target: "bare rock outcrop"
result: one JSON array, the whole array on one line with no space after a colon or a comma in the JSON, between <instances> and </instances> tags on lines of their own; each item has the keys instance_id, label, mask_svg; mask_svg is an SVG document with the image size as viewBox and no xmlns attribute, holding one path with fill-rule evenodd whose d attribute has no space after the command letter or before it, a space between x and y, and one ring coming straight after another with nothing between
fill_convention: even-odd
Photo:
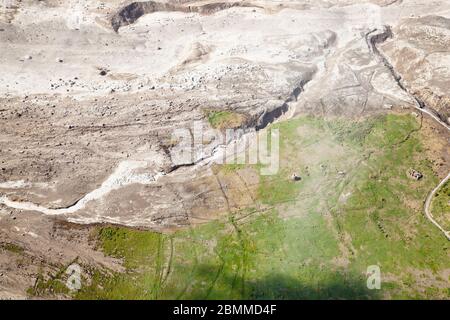
<instances>
[{"instance_id":1,"label":"bare rock outcrop","mask_svg":"<svg viewBox=\"0 0 450 320\"><path fill-rule=\"evenodd\" d=\"M450 123L450 73L449 69L450 61L450 19L442 16L426 16L419 18L409 18L404 21L393 29L393 36L390 40L385 42L380 48L392 64L396 71L401 77L402 81L412 94L422 101L426 106L434 110L444 122Z\"/></svg>"}]
</instances>

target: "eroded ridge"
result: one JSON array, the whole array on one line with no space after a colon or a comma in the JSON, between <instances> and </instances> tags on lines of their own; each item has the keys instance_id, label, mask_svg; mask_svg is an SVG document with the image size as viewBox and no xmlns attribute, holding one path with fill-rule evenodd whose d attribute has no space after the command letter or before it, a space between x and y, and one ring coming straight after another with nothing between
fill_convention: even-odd
<instances>
[{"instance_id":1,"label":"eroded ridge","mask_svg":"<svg viewBox=\"0 0 450 320\"><path fill-rule=\"evenodd\" d=\"M142 2L134 2L120 9L111 19L111 24L116 33L120 27L126 26L135 23L138 19L144 15L159 12L173 12L196 13L207 15L220 11L235 7L257 7L262 8L259 6L246 1L234 2L218 2L201 5L182 5L170 3L165 3L153 1L146 1Z\"/></svg>"}]
</instances>

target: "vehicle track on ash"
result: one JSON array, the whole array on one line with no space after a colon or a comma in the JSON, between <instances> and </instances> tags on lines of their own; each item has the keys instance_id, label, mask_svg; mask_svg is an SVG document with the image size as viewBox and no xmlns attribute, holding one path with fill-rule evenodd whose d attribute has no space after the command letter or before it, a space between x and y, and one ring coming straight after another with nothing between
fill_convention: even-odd
<instances>
[{"instance_id":1,"label":"vehicle track on ash","mask_svg":"<svg viewBox=\"0 0 450 320\"><path fill-rule=\"evenodd\" d=\"M384 42L388 39L393 37L393 34L389 26L383 26L382 30L377 28L366 33L366 41L370 50L386 67L388 69L400 88L415 102L414 106L419 112L427 114L446 129L450 132L450 126L441 120L432 110L427 107L425 103L415 96L405 87L401 81L401 76L396 71L394 67L385 56L377 47L376 45ZM424 207L424 211L426 218L442 232L446 238L450 241L450 231L446 231L433 217L430 209L434 195L450 178L450 172L428 195L425 201Z\"/></svg>"}]
</instances>

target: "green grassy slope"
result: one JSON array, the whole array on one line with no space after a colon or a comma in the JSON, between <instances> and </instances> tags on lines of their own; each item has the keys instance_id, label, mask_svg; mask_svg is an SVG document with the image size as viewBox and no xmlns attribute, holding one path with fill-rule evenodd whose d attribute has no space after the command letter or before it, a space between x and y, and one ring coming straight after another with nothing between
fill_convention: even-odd
<instances>
[{"instance_id":1,"label":"green grassy slope","mask_svg":"<svg viewBox=\"0 0 450 320\"><path fill-rule=\"evenodd\" d=\"M432 201L431 210L434 218L443 226L445 230L450 230L450 181L448 181L444 184L443 184L439 190L437 190Z\"/></svg>"}]
</instances>

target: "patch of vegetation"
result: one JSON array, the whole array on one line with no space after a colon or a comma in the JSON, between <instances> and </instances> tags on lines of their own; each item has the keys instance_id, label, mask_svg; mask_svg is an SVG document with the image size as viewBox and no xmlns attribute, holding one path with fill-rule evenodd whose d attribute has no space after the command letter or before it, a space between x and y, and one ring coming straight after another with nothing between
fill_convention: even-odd
<instances>
[{"instance_id":1,"label":"patch of vegetation","mask_svg":"<svg viewBox=\"0 0 450 320\"><path fill-rule=\"evenodd\" d=\"M232 129L241 127L245 121L246 117L242 114L231 111L225 110L209 110L205 111L209 124L215 129Z\"/></svg>"},{"instance_id":2,"label":"patch of vegetation","mask_svg":"<svg viewBox=\"0 0 450 320\"><path fill-rule=\"evenodd\" d=\"M0 243L0 248L7 251L18 254L20 254L24 252L24 248L16 244L12 243L11 243L4 242Z\"/></svg>"},{"instance_id":3,"label":"patch of vegetation","mask_svg":"<svg viewBox=\"0 0 450 320\"><path fill-rule=\"evenodd\" d=\"M329 121L323 123L323 125L329 129L335 140L339 143L345 143L354 147L364 147L366 137L370 135L375 125L379 124L380 122L384 122L384 118L379 116L371 118L357 121L350 121L339 118L333 119Z\"/></svg>"},{"instance_id":4,"label":"patch of vegetation","mask_svg":"<svg viewBox=\"0 0 450 320\"><path fill-rule=\"evenodd\" d=\"M446 230L450 230L450 181L448 181L443 185L442 185L440 189L436 192L432 201L431 210L433 216Z\"/></svg>"},{"instance_id":5,"label":"patch of vegetation","mask_svg":"<svg viewBox=\"0 0 450 320\"><path fill-rule=\"evenodd\" d=\"M157 248L162 244L163 238L161 234L144 232L137 230L112 227L105 227L100 229L99 230L98 236L102 241L102 250L108 255L118 258L123 258L125 267L130 270L137 269L154 261L157 257L150 253L154 253L153 248Z\"/></svg>"}]
</instances>

